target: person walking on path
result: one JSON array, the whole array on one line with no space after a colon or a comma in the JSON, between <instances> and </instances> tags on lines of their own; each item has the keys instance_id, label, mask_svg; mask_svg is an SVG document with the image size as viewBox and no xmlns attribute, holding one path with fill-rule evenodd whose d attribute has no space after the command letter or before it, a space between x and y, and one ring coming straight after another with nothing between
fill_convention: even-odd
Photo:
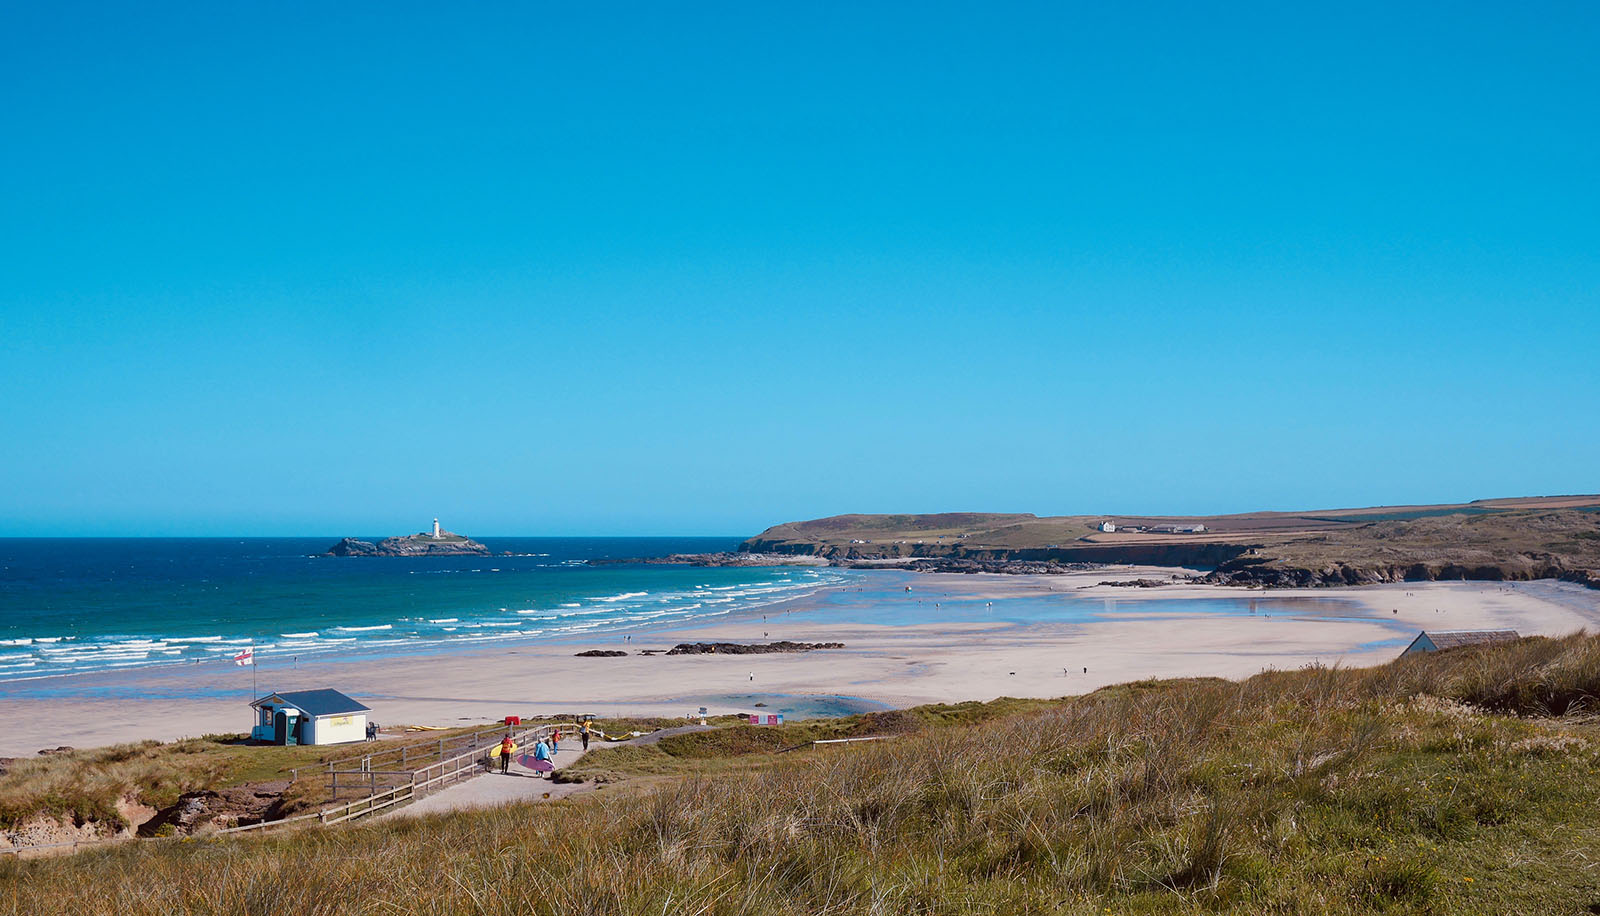
<instances>
[{"instance_id":1,"label":"person walking on path","mask_svg":"<svg viewBox=\"0 0 1600 916\"><path fill-rule=\"evenodd\" d=\"M581 747L586 752L589 744L592 721L586 718L581 725L580 734Z\"/></svg>"},{"instance_id":2,"label":"person walking on path","mask_svg":"<svg viewBox=\"0 0 1600 916\"><path fill-rule=\"evenodd\" d=\"M512 756L516 749L516 745L509 731L504 737L499 747L500 753L500 771L502 775L507 775Z\"/></svg>"},{"instance_id":3,"label":"person walking on path","mask_svg":"<svg viewBox=\"0 0 1600 916\"><path fill-rule=\"evenodd\" d=\"M553 765L551 752L546 740L541 738L536 744L534 750L534 760L551 761Z\"/></svg>"},{"instance_id":4,"label":"person walking on path","mask_svg":"<svg viewBox=\"0 0 1600 916\"><path fill-rule=\"evenodd\" d=\"M550 737L550 743L552 754L559 754L559 742L561 738L561 732L559 728L554 728Z\"/></svg>"}]
</instances>

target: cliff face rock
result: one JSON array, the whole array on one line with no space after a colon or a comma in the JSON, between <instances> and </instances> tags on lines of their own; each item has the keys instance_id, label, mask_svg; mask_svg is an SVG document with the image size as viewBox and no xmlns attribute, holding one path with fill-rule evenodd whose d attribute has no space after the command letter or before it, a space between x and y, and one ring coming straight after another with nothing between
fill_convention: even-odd
<instances>
[{"instance_id":1,"label":"cliff face rock","mask_svg":"<svg viewBox=\"0 0 1600 916\"><path fill-rule=\"evenodd\" d=\"M1530 581L1540 579L1558 579L1600 589L1600 571L1567 569L1553 557L1529 557L1523 562L1512 562L1469 564L1444 562L1385 565L1369 565L1338 563L1315 568L1282 565L1246 558L1224 564L1195 580L1200 583L1270 587L1330 587L1416 581Z\"/></svg>"},{"instance_id":2,"label":"cliff face rock","mask_svg":"<svg viewBox=\"0 0 1600 916\"><path fill-rule=\"evenodd\" d=\"M460 555L487 556L491 553L486 546L468 538L448 532L442 532L436 539L429 533L386 538L376 544L354 538L345 538L333 546L325 555L330 556L455 556Z\"/></svg>"}]
</instances>

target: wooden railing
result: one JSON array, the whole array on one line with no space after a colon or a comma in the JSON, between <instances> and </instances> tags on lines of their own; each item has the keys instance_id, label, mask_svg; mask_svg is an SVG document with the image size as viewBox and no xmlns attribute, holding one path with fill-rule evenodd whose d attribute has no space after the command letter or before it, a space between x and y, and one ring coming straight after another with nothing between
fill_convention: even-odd
<instances>
[{"instance_id":1,"label":"wooden railing","mask_svg":"<svg viewBox=\"0 0 1600 916\"><path fill-rule=\"evenodd\" d=\"M359 761L365 769L337 771L330 768L328 772L337 784L338 775L368 776L369 794L359 799L317 811L280 819L221 829L216 834L234 834L274 829L295 825L332 825L358 819L406 803L458 781L484 772L485 754L503 737L505 725L475 731L469 736L476 739L493 731L493 740L416 770L388 771L370 769L370 761L380 755L365 755L347 758L333 763ZM131 837L111 837L59 843L0 848L0 854L16 854L53 849L78 848L127 840ZM514 734L513 739L523 747L556 730L575 731L575 723L550 723L536 726ZM382 775L405 776L407 781L379 792L376 781ZM459 741L461 736L441 741Z\"/></svg>"},{"instance_id":2,"label":"wooden railing","mask_svg":"<svg viewBox=\"0 0 1600 916\"><path fill-rule=\"evenodd\" d=\"M362 798L305 815L220 830L219 835L275 828L316 818L321 825L331 825L361 818L411 801L454 782L482 773L485 753L499 740L495 741L410 772L362 770L337 771L332 774L336 781L338 775L368 776L369 794ZM551 723L537 726L513 735L513 740L524 746L558 729L571 730L575 728L574 723ZM375 781L379 775L408 775L407 782L379 791Z\"/></svg>"}]
</instances>

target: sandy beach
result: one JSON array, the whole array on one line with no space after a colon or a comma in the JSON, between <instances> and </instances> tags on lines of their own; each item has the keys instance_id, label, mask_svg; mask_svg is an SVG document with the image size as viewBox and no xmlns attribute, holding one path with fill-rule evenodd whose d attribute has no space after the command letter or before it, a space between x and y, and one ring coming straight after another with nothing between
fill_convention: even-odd
<instances>
[{"instance_id":1,"label":"sandy beach","mask_svg":"<svg viewBox=\"0 0 1600 916\"><path fill-rule=\"evenodd\" d=\"M736 621L598 640L590 644L531 644L383 659L314 656L291 665L267 658L256 673L261 691L331 686L362 699L380 724L458 725L519 715L577 713L685 716L704 706L714 713L792 708L794 716L936 702L1072 695L1135 679L1185 676L1246 677L1267 669L1297 668L1312 663L1368 666L1392 659L1420 629L1512 628L1526 635L1560 635L1600 625L1600 592L1557 582L1504 584L1491 582L1409 583L1346 589L1258 590L1178 585L1143 590L1095 585L1105 579L1170 578L1172 569L1120 567L1059 576L1029 576L881 573L913 590L876 593L850 609L850 595L816 595ZM250 725L248 669L213 664L99 673L8 683L0 691L0 756L23 756L60 745L85 746L246 730ZM843 641L846 649L776 655L578 658L581 648L662 649L687 640L778 641ZM994 614L936 623L903 623L945 600ZM1097 601L1093 619L1050 620L1052 606ZM1196 600L1222 599L1260 606L1232 613L1196 612ZM1006 610L1027 604L1029 622L1006 620ZM870 622L876 613L897 620L892 624Z\"/></svg>"}]
</instances>

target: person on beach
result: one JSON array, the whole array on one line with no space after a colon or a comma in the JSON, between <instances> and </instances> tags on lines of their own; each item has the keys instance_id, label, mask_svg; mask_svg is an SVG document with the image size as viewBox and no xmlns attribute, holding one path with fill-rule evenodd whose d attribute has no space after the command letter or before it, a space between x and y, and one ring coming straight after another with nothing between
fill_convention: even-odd
<instances>
[{"instance_id":1,"label":"person on beach","mask_svg":"<svg viewBox=\"0 0 1600 916\"><path fill-rule=\"evenodd\" d=\"M581 725L580 734L581 747L585 752L588 748L592 724L591 720L585 719Z\"/></svg>"},{"instance_id":2,"label":"person on beach","mask_svg":"<svg viewBox=\"0 0 1600 916\"><path fill-rule=\"evenodd\" d=\"M559 742L561 738L561 732L559 728L555 728L550 737L551 754L559 753Z\"/></svg>"},{"instance_id":3,"label":"person on beach","mask_svg":"<svg viewBox=\"0 0 1600 916\"><path fill-rule=\"evenodd\" d=\"M516 748L515 742L509 732L504 736L500 746L500 771L502 775L507 775L512 756Z\"/></svg>"}]
</instances>

